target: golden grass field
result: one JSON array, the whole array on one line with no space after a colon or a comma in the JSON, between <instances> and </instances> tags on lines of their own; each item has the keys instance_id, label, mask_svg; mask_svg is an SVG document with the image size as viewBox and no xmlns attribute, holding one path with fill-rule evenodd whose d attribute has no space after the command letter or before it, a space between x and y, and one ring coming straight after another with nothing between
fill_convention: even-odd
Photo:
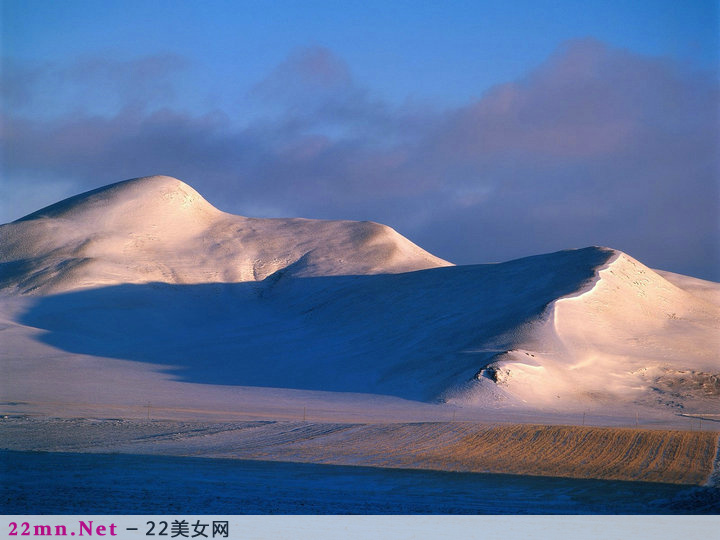
<instances>
[{"instance_id":1,"label":"golden grass field","mask_svg":"<svg viewBox=\"0 0 720 540\"><path fill-rule=\"evenodd\" d=\"M277 421L216 423L161 421L94 421L79 419L18 420L2 422L3 445L6 449L84 452L112 452L196 456L402 468L653 482L700 485L705 483L713 471L713 463L718 450L718 432L602 427L518 424L491 425L472 422L383 423L369 424L298 422Z\"/></svg>"},{"instance_id":2,"label":"golden grass field","mask_svg":"<svg viewBox=\"0 0 720 540\"><path fill-rule=\"evenodd\" d=\"M713 460L717 451L718 433L565 426L513 425L478 431L467 435L459 442L447 448L448 459L457 459L473 468L517 474L528 474L584 478L614 479L691 484L703 484L712 471Z\"/></svg>"},{"instance_id":3,"label":"golden grass field","mask_svg":"<svg viewBox=\"0 0 720 540\"><path fill-rule=\"evenodd\" d=\"M267 459L281 459L317 461L340 464L364 464L376 466L563 477L623 480L703 485L712 472L718 441L718 433L644 429L513 424L494 426L453 422L447 423L387 424L359 426L278 445L260 453Z\"/></svg>"}]
</instances>

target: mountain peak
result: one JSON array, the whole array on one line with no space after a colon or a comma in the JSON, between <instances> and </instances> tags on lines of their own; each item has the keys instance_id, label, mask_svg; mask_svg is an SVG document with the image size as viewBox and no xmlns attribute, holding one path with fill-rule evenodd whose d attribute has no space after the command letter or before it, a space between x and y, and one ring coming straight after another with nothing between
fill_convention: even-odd
<instances>
[{"instance_id":1,"label":"mountain peak","mask_svg":"<svg viewBox=\"0 0 720 540\"><path fill-rule=\"evenodd\" d=\"M286 268L293 276L396 273L450 265L414 244L389 227L372 222L326 221L293 218L259 219L233 215L218 211L187 183L168 176L149 176L116 183L63 200L0 228L0 288L22 292L53 292L124 283L195 283L257 281Z\"/></svg>"},{"instance_id":2,"label":"mountain peak","mask_svg":"<svg viewBox=\"0 0 720 540\"><path fill-rule=\"evenodd\" d=\"M204 213L217 210L189 185L175 178L161 175L155 175L122 181L74 196L39 210L16 221L20 222L46 218L55 218L77 220L100 218L88 214L101 213L105 220L112 218L124 220L130 219L136 220L143 214L161 214L166 216L170 213L177 212L183 214L194 211Z\"/></svg>"}]
</instances>

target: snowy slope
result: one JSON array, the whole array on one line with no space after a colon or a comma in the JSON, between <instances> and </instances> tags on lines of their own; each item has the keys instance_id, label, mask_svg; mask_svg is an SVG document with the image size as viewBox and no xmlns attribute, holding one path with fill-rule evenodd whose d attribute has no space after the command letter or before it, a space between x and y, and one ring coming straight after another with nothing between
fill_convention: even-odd
<instances>
[{"instance_id":1,"label":"snowy slope","mask_svg":"<svg viewBox=\"0 0 720 540\"><path fill-rule=\"evenodd\" d=\"M426 252L386 226L369 222L327 221L296 219L254 219L223 213L212 206L187 184L167 176L154 176L125 181L67 199L0 228L0 287L23 292L46 293L125 283L188 283L259 281L278 270L286 269L299 276L403 272L451 264Z\"/></svg>"},{"instance_id":2,"label":"snowy slope","mask_svg":"<svg viewBox=\"0 0 720 540\"><path fill-rule=\"evenodd\" d=\"M74 400L87 403L138 398L143 379L172 407L209 407L208 388L266 388L391 396L416 401L445 401L464 407L532 409L559 413L580 410L627 417L639 408L672 412L720 413L720 308L718 284L651 270L622 252L594 247L525 258L500 264L452 266L420 249L391 229L372 223L246 218L220 213L183 182L165 177L150 177L117 184L64 201L0 228L0 279L5 295L0 307L0 353L5 358L3 400ZM62 383L48 386L31 379L44 369ZM315 396L332 404L329 393ZM115 373L110 383L103 373Z\"/></svg>"},{"instance_id":3,"label":"snowy slope","mask_svg":"<svg viewBox=\"0 0 720 540\"><path fill-rule=\"evenodd\" d=\"M677 285L622 252L615 252L606 265L597 268L597 276L589 286L552 302L527 336L517 342L514 349L500 354L479 374L494 381L513 395L537 407L559 408L615 407L619 404L645 405L685 412L720 413L720 304L717 300L718 284L683 276L668 275ZM471 401L473 397L466 392L462 397Z\"/></svg>"}]
</instances>

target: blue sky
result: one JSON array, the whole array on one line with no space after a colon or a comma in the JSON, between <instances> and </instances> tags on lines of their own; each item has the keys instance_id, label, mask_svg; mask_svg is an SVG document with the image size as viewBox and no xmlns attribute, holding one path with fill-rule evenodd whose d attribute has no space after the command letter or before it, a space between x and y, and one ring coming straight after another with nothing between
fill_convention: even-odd
<instances>
[{"instance_id":1,"label":"blue sky","mask_svg":"<svg viewBox=\"0 0 720 540\"><path fill-rule=\"evenodd\" d=\"M2 1L2 182L0 186L0 222L7 222L66 196L130 177L159 173L173 175L191 184L222 210L248 215L364 219L387 223L435 254L459 263L491 262L553 250L599 244L622 249L651 266L720 280L718 213L718 7L715 1L475 1L471 2L235 1Z\"/></svg>"},{"instance_id":2,"label":"blue sky","mask_svg":"<svg viewBox=\"0 0 720 540\"><path fill-rule=\"evenodd\" d=\"M547 58L563 41L588 36L644 55L665 56L706 68L715 67L718 44L716 2L693 0L681 3L674 0L624 1L600 0L583 2L548 0L426 2L420 1L231 1L64 0L3 0L3 53L21 60L63 61L90 56L130 59L158 53L176 53L191 62L194 73L205 80L183 84L183 104L201 109L211 103L203 99L220 97L224 106L232 106L237 93L247 90L298 47L325 46L350 65L357 79L367 82L382 97L396 102L408 99L429 99L442 104L456 104L481 95L488 87L520 77Z\"/></svg>"}]
</instances>

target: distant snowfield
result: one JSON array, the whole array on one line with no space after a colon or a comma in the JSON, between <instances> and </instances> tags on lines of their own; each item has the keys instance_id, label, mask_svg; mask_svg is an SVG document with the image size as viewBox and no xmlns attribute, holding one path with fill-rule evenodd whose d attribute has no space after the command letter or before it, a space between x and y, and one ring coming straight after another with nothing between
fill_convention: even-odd
<instances>
[{"instance_id":1,"label":"distant snowfield","mask_svg":"<svg viewBox=\"0 0 720 540\"><path fill-rule=\"evenodd\" d=\"M118 418L211 419L215 420L312 418L314 422L407 422L452 420L524 421L542 423L688 426L686 414L704 416L706 426L720 416L720 284L649 269L625 253L596 246L487 265L456 266L431 255L386 226L370 223L248 218L221 213L186 184L168 177L149 177L120 183L63 201L0 228L0 344L3 410L8 414Z\"/></svg>"}]
</instances>

